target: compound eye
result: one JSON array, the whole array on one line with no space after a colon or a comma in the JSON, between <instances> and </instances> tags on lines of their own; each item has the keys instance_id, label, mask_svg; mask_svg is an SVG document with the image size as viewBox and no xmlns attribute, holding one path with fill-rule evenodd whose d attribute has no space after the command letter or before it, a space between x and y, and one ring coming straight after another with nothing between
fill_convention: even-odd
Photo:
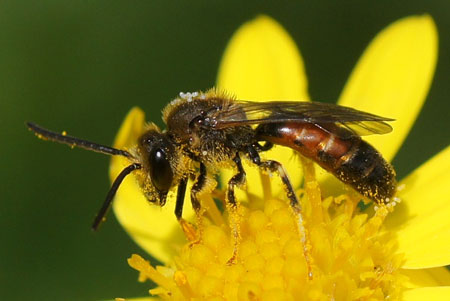
<instances>
[{"instance_id":1,"label":"compound eye","mask_svg":"<svg viewBox=\"0 0 450 301\"><path fill-rule=\"evenodd\" d=\"M153 183L156 188L160 191L168 191L172 183L173 177L173 173L169 162L165 153L162 149L158 148L151 151L149 160L150 166L150 175Z\"/></svg>"}]
</instances>

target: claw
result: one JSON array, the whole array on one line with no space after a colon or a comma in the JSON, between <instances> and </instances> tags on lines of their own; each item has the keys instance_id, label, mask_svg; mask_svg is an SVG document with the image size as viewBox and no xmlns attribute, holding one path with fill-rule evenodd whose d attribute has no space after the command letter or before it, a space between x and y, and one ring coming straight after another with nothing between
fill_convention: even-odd
<instances>
[{"instance_id":1,"label":"claw","mask_svg":"<svg viewBox=\"0 0 450 301\"><path fill-rule=\"evenodd\" d=\"M179 221L181 227L188 241L193 242L199 242L200 240L198 236L197 230L193 224L181 218Z\"/></svg>"}]
</instances>

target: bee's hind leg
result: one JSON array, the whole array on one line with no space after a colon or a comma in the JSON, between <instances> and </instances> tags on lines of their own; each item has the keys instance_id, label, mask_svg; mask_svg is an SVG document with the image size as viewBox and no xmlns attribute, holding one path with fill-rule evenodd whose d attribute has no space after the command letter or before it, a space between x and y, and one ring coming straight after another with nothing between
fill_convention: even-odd
<instances>
[{"instance_id":1,"label":"bee's hind leg","mask_svg":"<svg viewBox=\"0 0 450 301\"><path fill-rule=\"evenodd\" d=\"M234 190L235 186L239 186L245 183L246 174L242 165L241 158L237 152L233 160L235 162L238 172L230 179L228 183L228 187L226 199L227 200L226 205L228 210L229 216L230 222L229 220L230 227L232 231L234 243L233 254L231 258L229 259L228 264L232 264L236 262L238 251L239 243L241 238L240 231L240 224L238 207L238 203L236 200Z\"/></svg>"},{"instance_id":2,"label":"bee's hind leg","mask_svg":"<svg viewBox=\"0 0 450 301\"><path fill-rule=\"evenodd\" d=\"M277 173L280 177L285 188L292 210L293 208L294 213L298 219L297 223L301 241L303 246L303 252L308 270L308 276L311 280L313 276L311 265L311 258L310 254L308 236L304 223L304 219L300 203L296 195L290 180L282 164L274 160L270 160L262 161L259 155L257 145L254 145L248 148L248 155L252 162L257 165L261 168L268 171Z\"/></svg>"}]
</instances>

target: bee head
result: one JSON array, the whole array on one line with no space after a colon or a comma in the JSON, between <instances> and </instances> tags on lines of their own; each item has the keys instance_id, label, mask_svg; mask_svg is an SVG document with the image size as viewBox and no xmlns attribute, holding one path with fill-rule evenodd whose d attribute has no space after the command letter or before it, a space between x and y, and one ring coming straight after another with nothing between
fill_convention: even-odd
<instances>
[{"instance_id":1,"label":"bee head","mask_svg":"<svg viewBox=\"0 0 450 301\"><path fill-rule=\"evenodd\" d=\"M142 162L145 175L142 185L149 201L157 203L161 206L165 204L167 195L168 192L173 185L174 179L174 167L176 152L173 142L155 126L150 129L139 138L138 145L138 149Z\"/></svg>"}]
</instances>

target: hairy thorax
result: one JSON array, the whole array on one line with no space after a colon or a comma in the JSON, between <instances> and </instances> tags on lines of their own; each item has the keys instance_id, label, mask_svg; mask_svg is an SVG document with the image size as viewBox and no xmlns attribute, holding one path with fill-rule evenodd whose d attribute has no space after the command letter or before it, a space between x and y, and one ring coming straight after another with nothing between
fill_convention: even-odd
<instances>
[{"instance_id":1,"label":"hairy thorax","mask_svg":"<svg viewBox=\"0 0 450 301\"><path fill-rule=\"evenodd\" d=\"M252 143L255 138L255 134L250 126L231 127L219 129L214 128L215 118L222 112L227 110L233 105L228 98L215 95L211 97L207 94L203 94L204 97L190 98L177 98L168 105L164 111L164 120L167 125L167 134L175 140L178 144L183 146L185 152L200 161L205 163L222 165L230 161L236 154L236 152L245 151L245 147Z\"/></svg>"}]
</instances>

